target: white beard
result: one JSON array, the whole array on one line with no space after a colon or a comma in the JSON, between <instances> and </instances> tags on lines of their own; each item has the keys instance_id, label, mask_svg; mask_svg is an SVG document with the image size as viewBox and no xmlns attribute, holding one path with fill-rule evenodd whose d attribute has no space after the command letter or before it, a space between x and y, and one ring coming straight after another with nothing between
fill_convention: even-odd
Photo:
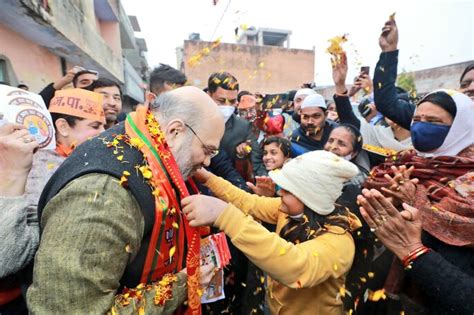
<instances>
[{"instance_id":1,"label":"white beard","mask_svg":"<svg viewBox=\"0 0 474 315\"><path fill-rule=\"evenodd\" d=\"M190 134L185 141L175 150L174 149L173 155L181 173L185 181L189 176L191 176L194 171L195 167L193 165L191 161L191 154L192 142L193 138Z\"/></svg>"}]
</instances>

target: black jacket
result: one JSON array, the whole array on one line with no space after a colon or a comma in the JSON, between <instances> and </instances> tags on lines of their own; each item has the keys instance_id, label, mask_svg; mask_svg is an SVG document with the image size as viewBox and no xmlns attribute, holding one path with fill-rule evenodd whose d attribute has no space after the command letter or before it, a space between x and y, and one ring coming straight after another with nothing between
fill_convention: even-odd
<instances>
[{"instance_id":1,"label":"black jacket","mask_svg":"<svg viewBox=\"0 0 474 315\"><path fill-rule=\"evenodd\" d=\"M49 108L50 102L54 97L56 90L53 86L54 83L51 83L45 87L39 94L43 99L47 108Z\"/></svg>"},{"instance_id":2,"label":"black jacket","mask_svg":"<svg viewBox=\"0 0 474 315\"><path fill-rule=\"evenodd\" d=\"M414 261L410 270L406 271L408 278L408 282L414 284L421 294L424 301L424 306L428 308L428 314L474 314L474 249L465 247L452 246L444 243L427 233L423 231L422 240L424 245L431 248L434 251L421 256Z\"/></svg>"},{"instance_id":3,"label":"black jacket","mask_svg":"<svg viewBox=\"0 0 474 315\"><path fill-rule=\"evenodd\" d=\"M228 120L225 125L225 132L221 142L220 149L225 151L233 162L238 159L236 152L236 147L249 139L252 150L249 155L253 168L253 172L255 176L266 176L267 172L262 161L262 150L257 141L257 139L253 132L251 123L233 114Z\"/></svg>"},{"instance_id":4,"label":"black jacket","mask_svg":"<svg viewBox=\"0 0 474 315\"><path fill-rule=\"evenodd\" d=\"M231 183L235 186L248 192L250 192L250 190L246 184L246 182L244 179L237 171L234 167L232 161L223 149L219 154L211 159L211 164L207 169L214 174L225 179ZM204 192L208 188L204 187L199 189Z\"/></svg>"},{"instance_id":5,"label":"black jacket","mask_svg":"<svg viewBox=\"0 0 474 315\"><path fill-rule=\"evenodd\" d=\"M324 129L323 130L323 134L321 140L318 141L311 138L306 135L301 126L296 129L293 133L291 137L292 147L292 156L294 157L302 154L309 151L323 150L326 143L332 130L338 126L338 124L332 121L326 120Z\"/></svg>"},{"instance_id":6,"label":"black jacket","mask_svg":"<svg viewBox=\"0 0 474 315\"><path fill-rule=\"evenodd\" d=\"M378 111L405 129L410 130L412 118L415 111L415 104L403 98L398 98L395 84L397 76L398 54L398 50L390 52L382 53L376 66L373 80L374 88L374 100Z\"/></svg>"},{"instance_id":7,"label":"black jacket","mask_svg":"<svg viewBox=\"0 0 474 315\"><path fill-rule=\"evenodd\" d=\"M139 284L146 258L149 245L152 238L152 233L155 222L155 204L151 188L146 182L141 173L136 171L134 166L143 164L143 154L136 149L119 140L120 145L124 147L124 159L130 163L123 163L118 160L111 149L104 144L103 138L110 142L118 135L125 133L124 121L102 133L100 137L95 137L78 146L74 151L61 165L48 182L43 191L38 204L38 218L41 218L43 209L52 198L71 181L84 175L92 173L98 173L111 175L119 180L125 170L129 172L127 189L129 190L139 205L144 218L144 231L141 245L137 255L134 260L129 263L123 273L120 283L122 287L134 287Z\"/></svg>"}]
</instances>

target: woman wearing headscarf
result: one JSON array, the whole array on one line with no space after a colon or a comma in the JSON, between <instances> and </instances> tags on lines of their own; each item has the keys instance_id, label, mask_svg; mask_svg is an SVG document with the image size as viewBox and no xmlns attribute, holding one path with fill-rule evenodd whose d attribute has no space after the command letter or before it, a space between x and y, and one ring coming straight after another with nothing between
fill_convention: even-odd
<instances>
[{"instance_id":1,"label":"woman wearing headscarf","mask_svg":"<svg viewBox=\"0 0 474 315\"><path fill-rule=\"evenodd\" d=\"M417 106L411 126L411 136L415 150L401 152L385 163L373 169L366 183L367 189L359 199L362 207L361 212L371 229L390 251L396 255L384 287L387 292L400 298L405 311L424 311L428 314L472 314L474 310L474 230L474 104L468 96L452 90L437 90L424 97ZM402 212L398 212L396 207L403 206Z\"/></svg>"},{"instance_id":2,"label":"woman wearing headscarf","mask_svg":"<svg viewBox=\"0 0 474 315\"><path fill-rule=\"evenodd\" d=\"M368 171L356 161L358 156L362 149L363 143L363 138L359 130L354 126L350 124L341 124L332 130L329 136L328 140L324 146L324 150L331 152L353 163L358 167L359 171L358 175L349 182L360 187L360 186L368 175Z\"/></svg>"}]
</instances>

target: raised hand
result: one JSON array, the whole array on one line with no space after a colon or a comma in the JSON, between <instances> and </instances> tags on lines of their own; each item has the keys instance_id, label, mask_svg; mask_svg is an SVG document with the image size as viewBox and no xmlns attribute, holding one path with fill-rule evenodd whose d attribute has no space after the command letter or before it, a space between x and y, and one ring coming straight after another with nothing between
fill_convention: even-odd
<instances>
[{"instance_id":1,"label":"raised hand","mask_svg":"<svg viewBox=\"0 0 474 315\"><path fill-rule=\"evenodd\" d=\"M334 83L335 83L336 93L341 94L343 94L346 90L345 82L347 77L348 68L347 61L347 57L345 52L342 52L340 60L336 60L335 58L331 58L332 68L332 72Z\"/></svg>"},{"instance_id":2,"label":"raised hand","mask_svg":"<svg viewBox=\"0 0 474 315\"><path fill-rule=\"evenodd\" d=\"M398 41L399 37L398 30L395 19L392 18L387 21L382 29L382 32L379 38L379 44L383 52L388 52L397 50Z\"/></svg>"},{"instance_id":3,"label":"raised hand","mask_svg":"<svg viewBox=\"0 0 474 315\"><path fill-rule=\"evenodd\" d=\"M256 194L262 196L270 197L274 197L276 193L275 185L271 178L266 176L256 176L256 185L253 184L249 182L247 182L247 186Z\"/></svg>"},{"instance_id":4,"label":"raised hand","mask_svg":"<svg viewBox=\"0 0 474 315\"><path fill-rule=\"evenodd\" d=\"M0 195L5 196L17 196L23 194L27 178L32 165L33 155L39 144L29 133L23 125L8 123L0 127Z\"/></svg>"}]
</instances>

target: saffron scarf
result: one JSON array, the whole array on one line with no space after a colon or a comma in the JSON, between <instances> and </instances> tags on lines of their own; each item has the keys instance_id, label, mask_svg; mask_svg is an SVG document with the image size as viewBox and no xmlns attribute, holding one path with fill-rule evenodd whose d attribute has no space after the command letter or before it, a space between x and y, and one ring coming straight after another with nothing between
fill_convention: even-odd
<instances>
[{"instance_id":1,"label":"saffron scarf","mask_svg":"<svg viewBox=\"0 0 474 315\"><path fill-rule=\"evenodd\" d=\"M145 106L139 106L136 111L128 115L125 124L125 130L131 144L141 151L146 159L149 169L140 170L152 187L155 200L155 221L142 275L141 282L146 283L159 280L164 274L181 270L184 266L184 258L188 277L187 281L188 297L188 314L201 314L199 278L200 250L200 232L198 228L193 228L181 213L180 205L175 193L179 193L180 199L190 196L178 166L169 148L159 124L151 112ZM187 247L187 253L186 257L184 252ZM152 171L147 175L147 170Z\"/></svg>"},{"instance_id":2,"label":"saffron scarf","mask_svg":"<svg viewBox=\"0 0 474 315\"><path fill-rule=\"evenodd\" d=\"M58 142L55 150L59 155L65 158L69 157L72 153L76 147L75 143L70 146L69 147Z\"/></svg>"}]
</instances>

